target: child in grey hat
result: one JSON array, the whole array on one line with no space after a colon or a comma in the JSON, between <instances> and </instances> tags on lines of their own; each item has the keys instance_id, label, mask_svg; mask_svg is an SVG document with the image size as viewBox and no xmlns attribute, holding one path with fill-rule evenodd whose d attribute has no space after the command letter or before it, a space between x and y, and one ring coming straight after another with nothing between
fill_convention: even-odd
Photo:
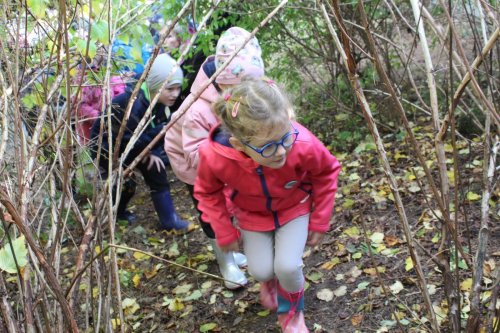
<instances>
[{"instance_id":1,"label":"child in grey hat","mask_svg":"<svg viewBox=\"0 0 500 333\"><path fill-rule=\"evenodd\" d=\"M130 164L156 136L168 122L170 114L169 107L173 105L180 93L183 77L182 70L177 66L176 61L167 54L160 54L156 58L146 79L142 86L133 105L125 127L125 131L121 142L116 144L115 140L123 119L132 94L133 87L129 87L124 93L112 99L112 132L108 133L106 125L102 126L103 130L101 134L101 120L107 122L106 118L99 118L93 126L91 135L95 142L99 135L103 135L102 142L100 165L102 170L108 170L108 162L109 151L114 151L114 145L118 144L121 155L137 131L139 124L144 117L155 95L160 93L158 101L154 106L146 127L139 136L124 160L125 165ZM169 163L160 139L147 156L136 167L141 173L151 192L151 197L162 229L175 234L181 234L194 230L194 225L181 219L177 214L173 205L165 166ZM118 218L123 218L132 221L135 217L125 208L135 192L136 184L133 177L126 181L118 206ZM111 135L112 147L108 146L108 135ZM96 158L95 143L93 153ZM107 176L105 171L102 175Z\"/></svg>"}]
</instances>

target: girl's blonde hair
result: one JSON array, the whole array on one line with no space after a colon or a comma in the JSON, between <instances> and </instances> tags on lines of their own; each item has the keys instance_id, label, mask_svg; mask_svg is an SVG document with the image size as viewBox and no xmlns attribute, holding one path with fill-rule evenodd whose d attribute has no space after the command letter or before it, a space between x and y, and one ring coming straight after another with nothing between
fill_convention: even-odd
<instances>
[{"instance_id":1,"label":"girl's blonde hair","mask_svg":"<svg viewBox=\"0 0 500 333\"><path fill-rule=\"evenodd\" d=\"M229 131L231 135L240 140L246 142L250 141L265 129L271 132L275 128L281 127L294 118L293 109L286 93L273 81L267 78L256 78L247 76L242 78L241 84L235 86L224 91L213 106L215 114L219 117L225 130Z\"/></svg>"}]
</instances>

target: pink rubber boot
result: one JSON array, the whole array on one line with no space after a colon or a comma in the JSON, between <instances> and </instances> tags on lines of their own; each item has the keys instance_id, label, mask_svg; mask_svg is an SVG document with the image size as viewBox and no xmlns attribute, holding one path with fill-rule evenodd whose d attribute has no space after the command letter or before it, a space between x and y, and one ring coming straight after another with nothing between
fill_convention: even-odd
<instances>
[{"instance_id":1,"label":"pink rubber boot","mask_svg":"<svg viewBox=\"0 0 500 333\"><path fill-rule=\"evenodd\" d=\"M278 308L277 293L277 281L274 277L274 279L264 282L260 282L260 292L259 299L262 306L267 309L274 311Z\"/></svg>"},{"instance_id":2,"label":"pink rubber boot","mask_svg":"<svg viewBox=\"0 0 500 333\"><path fill-rule=\"evenodd\" d=\"M309 331L305 324L303 311L296 312L289 320L290 315L287 313L282 314L278 314L278 321L282 329L282 333L309 333Z\"/></svg>"},{"instance_id":3,"label":"pink rubber boot","mask_svg":"<svg viewBox=\"0 0 500 333\"><path fill-rule=\"evenodd\" d=\"M278 321L282 329L282 333L310 333L305 323L303 311L304 307L304 288L297 292L291 293L285 290L278 284Z\"/></svg>"}]
</instances>

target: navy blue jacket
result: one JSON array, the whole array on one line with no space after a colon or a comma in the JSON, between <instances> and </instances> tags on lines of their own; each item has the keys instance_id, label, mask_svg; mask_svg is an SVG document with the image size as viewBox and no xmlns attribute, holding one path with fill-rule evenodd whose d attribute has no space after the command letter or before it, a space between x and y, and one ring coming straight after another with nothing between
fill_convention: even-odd
<instances>
[{"instance_id":1,"label":"navy blue jacket","mask_svg":"<svg viewBox=\"0 0 500 333\"><path fill-rule=\"evenodd\" d=\"M139 155L144 149L156 136L161 131L168 121L165 111L166 106L158 102L152 110L153 119L149 123L134 145L126 159L125 164L129 163ZM124 134L120 143L120 154L121 154L133 135L139 123L144 116L150 104L150 102L141 88L132 107L129 118L126 125ZM133 87L128 87L125 92L113 98L112 103L112 143L114 144L120 128L128 103L131 97ZM92 151L95 157L101 121L105 119L101 117L96 120L92 128L91 134L94 144ZM159 140L150 152L164 160L165 156L163 148L163 140ZM105 122L104 127L102 143L102 154L107 157L108 145L108 140L107 125Z\"/></svg>"}]
</instances>

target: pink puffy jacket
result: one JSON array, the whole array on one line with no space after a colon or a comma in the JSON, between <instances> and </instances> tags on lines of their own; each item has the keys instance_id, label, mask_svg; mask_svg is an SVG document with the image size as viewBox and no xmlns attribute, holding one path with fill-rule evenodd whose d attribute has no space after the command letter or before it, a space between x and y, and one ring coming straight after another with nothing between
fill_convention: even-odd
<instances>
[{"instance_id":1,"label":"pink puffy jacket","mask_svg":"<svg viewBox=\"0 0 500 333\"><path fill-rule=\"evenodd\" d=\"M217 91L212 84L207 87L196 101L191 106L185 114L179 119L180 114L176 111L172 117L171 122L175 122L165 135L164 147L173 171L180 180L188 184L193 185L195 181L197 168L199 163L198 150L201 144L206 141L210 130L219 122L211 108L211 104L217 99L218 95ZM184 101L180 108L184 105L192 100L194 95L209 78L204 71L202 65L191 87L191 94ZM213 56L206 59L205 63L213 60Z\"/></svg>"},{"instance_id":2,"label":"pink puffy jacket","mask_svg":"<svg viewBox=\"0 0 500 333\"><path fill-rule=\"evenodd\" d=\"M204 221L209 221L214 229L218 244L222 246L230 244L239 238L239 233L231 222L231 215L235 216L241 229L253 231L268 231L273 230L298 217L310 213L309 230L320 232L328 231L337 188L337 180L341 167L337 160L316 137L300 124L293 122L294 127L299 131L298 137L287 157L285 165L278 170L258 165L251 158L237 150L214 141L213 136L219 128L214 128L210 135L210 139L200 147L200 158L194 194L199 201L198 208L202 211Z\"/></svg>"},{"instance_id":3,"label":"pink puffy jacket","mask_svg":"<svg viewBox=\"0 0 500 333\"><path fill-rule=\"evenodd\" d=\"M76 121L76 129L79 141L84 146L90 139L90 134L93 123L94 125L95 119L101 114L103 100L102 91L102 87L98 85L82 85L81 99L79 103L75 102L78 106L76 110L74 110ZM110 79L110 95L111 99L125 91L126 85L120 76L112 76Z\"/></svg>"}]
</instances>

